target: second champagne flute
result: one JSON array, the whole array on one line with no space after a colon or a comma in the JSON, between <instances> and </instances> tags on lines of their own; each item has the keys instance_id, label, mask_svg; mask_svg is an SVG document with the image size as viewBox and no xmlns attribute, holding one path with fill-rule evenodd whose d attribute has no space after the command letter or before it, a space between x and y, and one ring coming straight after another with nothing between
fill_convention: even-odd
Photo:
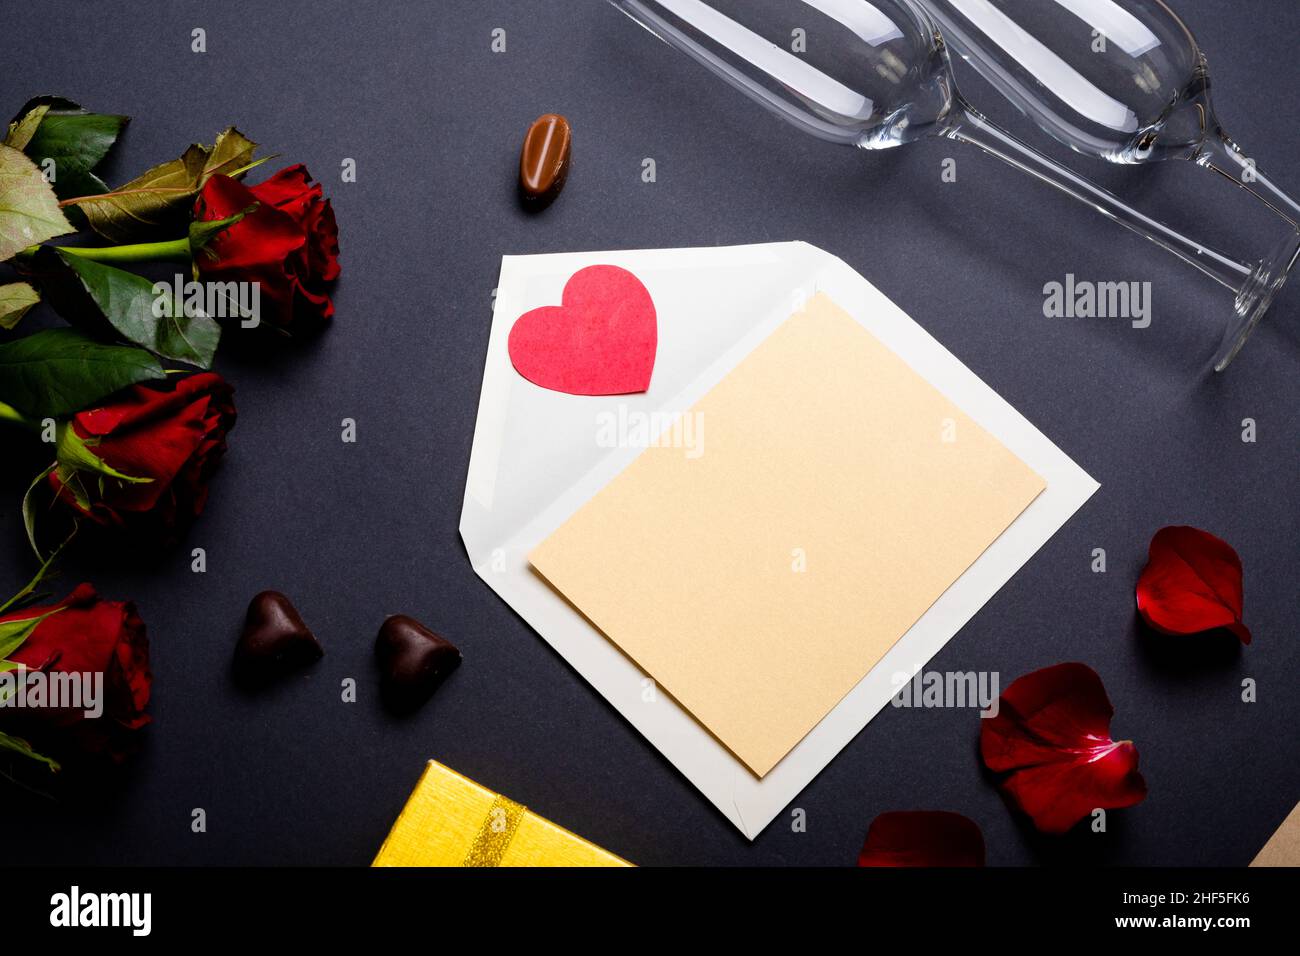
<instances>
[{"instance_id":1,"label":"second champagne flute","mask_svg":"<svg viewBox=\"0 0 1300 956\"><path fill-rule=\"evenodd\" d=\"M1196 242L1136 210L1111 193L1012 137L972 108L958 92L944 40L927 11L907 0L608 0L643 26L799 129L824 140L867 150L891 148L933 135L971 143L1072 196L1177 255L1230 290L1236 298L1213 362L1217 371L1226 368L1275 299L1300 253L1300 233L1293 229L1262 259L1252 265ZM797 28L816 38L805 53L795 54L776 42L788 42Z\"/></svg>"}]
</instances>

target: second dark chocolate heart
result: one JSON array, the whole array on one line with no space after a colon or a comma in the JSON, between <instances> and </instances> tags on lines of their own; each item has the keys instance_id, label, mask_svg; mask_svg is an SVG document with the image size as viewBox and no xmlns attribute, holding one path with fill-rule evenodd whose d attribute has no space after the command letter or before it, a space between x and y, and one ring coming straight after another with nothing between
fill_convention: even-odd
<instances>
[{"instance_id":1,"label":"second dark chocolate heart","mask_svg":"<svg viewBox=\"0 0 1300 956\"><path fill-rule=\"evenodd\" d=\"M461 663L461 655L455 645L429 630L416 620L403 614L388 617L378 632L375 651L381 672L381 691L386 705L399 712L408 713L422 705L444 680Z\"/></svg>"},{"instance_id":2,"label":"second dark chocolate heart","mask_svg":"<svg viewBox=\"0 0 1300 956\"><path fill-rule=\"evenodd\" d=\"M233 671L236 681L249 686L263 685L323 656L323 649L288 598L279 592L267 590L256 595L249 604L244 629L235 650Z\"/></svg>"}]
</instances>

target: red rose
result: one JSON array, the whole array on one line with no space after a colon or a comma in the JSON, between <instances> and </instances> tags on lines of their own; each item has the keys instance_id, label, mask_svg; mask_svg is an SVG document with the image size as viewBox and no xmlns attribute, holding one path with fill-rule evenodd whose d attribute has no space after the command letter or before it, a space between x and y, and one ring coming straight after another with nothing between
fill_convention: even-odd
<instances>
[{"instance_id":1,"label":"red rose","mask_svg":"<svg viewBox=\"0 0 1300 956\"><path fill-rule=\"evenodd\" d=\"M150 697L152 679L145 626L131 602L111 602L100 599L91 585L82 583L61 603L40 607L29 607L0 617L0 623L44 617L31 633L6 659L47 675L66 674L86 675L103 674L99 702L103 712L96 718L87 718L85 711L92 708L12 707L0 708L0 720L25 735L45 736L53 727L72 733L84 748L118 757L125 752L123 732L137 730L151 720L144 712Z\"/></svg>"},{"instance_id":2,"label":"red rose","mask_svg":"<svg viewBox=\"0 0 1300 956\"><path fill-rule=\"evenodd\" d=\"M260 285L261 321L287 332L297 333L315 330L333 315L333 305L325 286L339 275L337 229L332 206L302 164L285 168L263 183L250 188L227 176L215 175L206 182L196 202L195 219L205 221L225 219L257 204L256 209L217 236L195 260L202 277L218 281L257 281Z\"/></svg>"},{"instance_id":3,"label":"red rose","mask_svg":"<svg viewBox=\"0 0 1300 956\"><path fill-rule=\"evenodd\" d=\"M61 437L59 461L47 479L61 502L81 517L104 527L123 530L147 542L172 543L203 510L207 497L207 485L225 451L227 434L237 419L230 386L216 373L208 372L136 385L116 394L103 405L77 413L65 427L74 434ZM120 477L86 465L85 459L69 451L87 452Z\"/></svg>"}]
</instances>

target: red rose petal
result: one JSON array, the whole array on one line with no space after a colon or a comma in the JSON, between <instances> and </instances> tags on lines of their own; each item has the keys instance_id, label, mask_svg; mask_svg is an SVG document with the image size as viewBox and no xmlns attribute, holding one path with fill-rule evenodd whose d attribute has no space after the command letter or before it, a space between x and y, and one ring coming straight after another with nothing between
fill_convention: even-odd
<instances>
[{"instance_id":1,"label":"red rose petal","mask_svg":"<svg viewBox=\"0 0 1300 956\"><path fill-rule=\"evenodd\" d=\"M945 811L896 811L879 814L872 822L858 860L859 867L982 867L985 863L985 843L980 829L973 821L959 814Z\"/></svg>"},{"instance_id":2,"label":"red rose petal","mask_svg":"<svg viewBox=\"0 0 1300 956\"><path fill-rule=\"evenodd\" d=\"M250 188L227 176L213 176L204 186L195 204L195 217L200 220L226 218L257 203L255 210L214 238L196 264L204 278L226 281L256 282L260 289L261 319L284 332L309 332L330 319L334 308L325 287L340 275L338 233L332 206L304 166L297 164Z\"/></svg>"},{"instance_id":3,"label":"red rose petal","mask_svg":"<svg viewBox=\"0 0 1300 956\"><path fill-rule=\"evenodd\" d=\"M259 185L253 186L251 190L261 202L280 207L300 199L303 193L311 192L314 188L319 195L320 185L313 187L310 174L303 163L297 163L280 170Z\"/></svg>"},{"instance_id":4,"label":"red rose petal","mask_svg":"<svg viewBox=\"0 0 1300 956\"><path fill-rule=\"evenodd\" d=\"M1146 797L1146 784L1138 770L1138 753L1131 741L1112 741L1109 724L1114 712L1098 674L1082 663L1065 663L1026 674L1012 683L1000 697L998 715L981 720L981 756L989 770L1010 773L999 784L1015 806L1027 814L1041 832L1062 834L1098 808L1114 809L1135 805Z\"/></svg>"},{"instance_id":5,"label":"red rose petal","mask_svg":"<svg viewBox=\"0 0 1300 956\"><path fill-rule=\"evenodd\" d=\"M1150 542L1148 564L1141 573L1136 588L1137 608L1147 624L1163 634L1185 635L1225 627L1246 644L1251 643L1251 634L1242 621L1243 603L1242 563L1230 544L1207 532L1186 525L1161 528Z\"/></svg>"},{"instance_id":6,"label":"red rose petal","mask_svg":"<svg viewBox=\"0 0 1300 956\"><path fill-rule=\"evenodd\" d=\"M149 722L145 709L149 702L152 683L145 626L132 603L101 600L93 586L83 583L58 604L28 608L0 617L0 621L33 618L49 613L9 658L31 669L42 669L54 674L104 673L104 721L86 721L83 710L31 710L7 715L59 727L96 725L96 732L82 742L96 749L110 745L108 721L131 731Z\"/></svg>"},{"instance_id":7,"label":"red rose petal","mask_svg":"<svg viewBox=\"0 0 1300 956\"><path fill-rule=\"evenodd\" d=\"M291 255L298 253L307 241L303 231L292 216L271 205L263 203L237 223L217 235L208 247L217 257L199 256L197 262L201 272L207 275L235 278L238 271L264 265L282 263ZM259 202L255 193L237 181L217 174L204 185L197 204L196 218L207 220L228 218Z\"/></svg>"},{"instance_id":8,"label":"red rose petal","mask_svg":"<svg viewBox=\"0 0 1300 956\"><path fill-rule=\"evenodd\" d=\"M340 267L338 261L339 252L337 224L330 200L325 199L313 214L309 226L312 239L308 244L308 250L313 272L324 282L332 281L340 275Z\"/></svg>"},{"instance_id":9,"label":"red rose petal","mask_svg":"<svg viewBox=\"0 0 1300 956\"><path fill-rule=\"evenodd\" d=\"M226 435L236 422L231 387L216 373L206 372L133 386L111 396L104 405L77 413L71 421L78 436L92 443L96 456L121 473L150 479L148 483L90 482L78 479L77 488L87 501L85 508L70 488L64 486L60 470L52 471L46 480L60 503L99 525L134 530L146 539L156 534L166 541L201 512L206 496L206 484L223 455Z\"/></svg>"}]
</instances>

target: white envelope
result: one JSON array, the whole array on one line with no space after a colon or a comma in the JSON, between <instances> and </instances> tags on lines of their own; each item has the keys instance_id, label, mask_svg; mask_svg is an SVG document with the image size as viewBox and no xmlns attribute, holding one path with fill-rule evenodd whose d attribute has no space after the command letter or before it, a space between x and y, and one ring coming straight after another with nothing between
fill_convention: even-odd
<instances>
[{"instance_id":1,"label":"white envelope","mask_svg":"<svg viewBox=\"0 0 1300 956\"><path fill-rule=\"evenodd\" d=\"M1082 505L1100 485L893 303L841 260L804 242L714 248L646 250L503 257L459 532L475 571L750 839L756 837L897 692L898 675L914 675ZM760 781L750 771L616 647L532 570L526 556L640 453L641 447L602 447L597 438L601 416L660 421L687 410L771 332L817 292L823 292L1045 479L1047 488L906 633L864 678ZM574 396L539 388L514 372L507 350L507 335L517 318L533 308L560 303L564 284L575 271L593 264L616 264L637 274L657 305L659 342L651 387L644 395Z\"/></svg>"}]
</instances>

